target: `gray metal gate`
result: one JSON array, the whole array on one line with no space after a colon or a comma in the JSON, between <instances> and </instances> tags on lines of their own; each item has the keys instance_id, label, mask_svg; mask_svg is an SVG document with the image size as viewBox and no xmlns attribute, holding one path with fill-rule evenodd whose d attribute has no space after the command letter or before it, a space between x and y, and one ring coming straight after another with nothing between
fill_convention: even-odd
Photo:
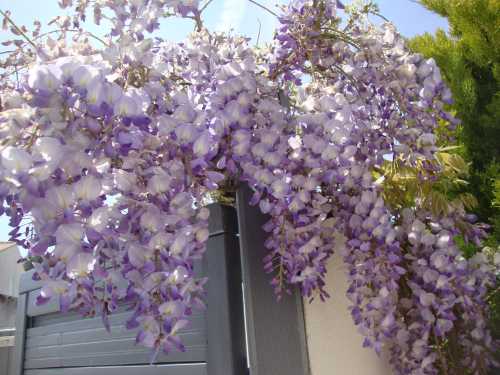
<instances>
[{"instance_id":1,"label":"gray metal gate","mask_svg":"<svg viewBox=\"0 0 500 375\"><path fill-rule=\"evenodd\" d=\"M210 206L210 236L207 246L207 252L198 272L209 277L207 288L207 310L194 316L190 327L181 334L187 350L183 353L176 352L158 357L155 365L149 366L149 351L135 344L136 333L125 328L126 312L124 307L110 317L111 334L104 329L100 318L83 319L75 313L59 314L57 302L37 307L34 302L40 290L40 284L32 280L30 272L22 276L18 304L15 363L15 375L182 375L305 375L309 373L305 340L302 301L298 295L290 296L276 304L272 289L269 285L270 277L262 271L262 259L265 249L263 245L266 235L261 228L266 219L256 208L247 205L251 191L243 188L238 194L237 209L216 204Z\"/></svg>"}]
</instances>

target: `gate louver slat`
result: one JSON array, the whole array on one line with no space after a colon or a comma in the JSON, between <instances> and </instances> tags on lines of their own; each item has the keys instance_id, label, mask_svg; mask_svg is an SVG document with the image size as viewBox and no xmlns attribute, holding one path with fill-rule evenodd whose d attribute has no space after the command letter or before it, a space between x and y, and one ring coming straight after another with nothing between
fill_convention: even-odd
<instances>
[{"instance_id":1,"label":"gate louver slat","mask_svg":"<svg viewBox=\"0 0 500 375\"><path fill-rule=\"evenodd\" d=\"M200 364L176 365L149 366L105 367L77 368L27 370L23 373L26 375L135 375L139 374L144 375L207 375L206 364Z\"/></svg>"},{"instance_id":2,"label":"gate louver slat","mask_svg":"<svg viewBox=\"0 0 500 375\"><path fill-rule=\"evenodd\" d=\"M44 314L42 309L41 315L31 317L29 327L26 331L24 361L25 370L64 368L71 367L82 367L150 364L151 357L149 349L136 345L135 340L138 330L126 330L125 323L130 314L127 310L128 306L121 306L119 312L110 316L110 332L106 331L100 317L83 319L77 313L56 313ZM156 363L177 363L206 362L206 348L207 344L206 323L206 312L193 315L190 326L183 330L180 335L186 347L186 352L174 352L168 355L161 355L157 357ZM39 291L35 290L29 292L28 301L32 300Z\"/></svg>"}]
</instances>

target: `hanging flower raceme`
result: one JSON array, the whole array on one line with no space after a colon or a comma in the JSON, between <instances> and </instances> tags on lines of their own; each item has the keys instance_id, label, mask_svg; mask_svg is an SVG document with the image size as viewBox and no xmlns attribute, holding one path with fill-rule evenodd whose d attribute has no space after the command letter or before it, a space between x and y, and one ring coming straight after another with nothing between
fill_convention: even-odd
<instances>
[{"instance_id":1,"label":"hanging flower raceme","mask_svg":"<svg viewBox=\"0 0 500 375\"><path fill-rule=\"evenodd\" d=\"M452 358L463 358L461 365L479 374L491 365L492 340L486 326L488 311L484 300L495 281L493 270L481 255L468 260L462 257L455 238L479 245L484 235L481 226L472 222L463 206L455 204L446 210L433 210L433 200L395 183L400 168L430 192L446 171L439 159L438 140L442 133L453 130L457 122L445 109L451 98L434 61L411 53L390 23L377 27L358 14L340 29L343 4L334 0L296 0L284 9L274 43L269 49L253 50L247 39L204 31L197 1L126 0L80 3L72 22L77 25L84 19L86 6L91 7L97 24L105 13L112 26L101 51L88 42L81 30L70 47L62 36L48 52L36 44L36 55L15 53L30 64L23 79L1 83L0 209L10 217L12 239L25 248L43 285L38 304L58 297L62 310L75 309L88 316L101 315L105 323L121 302L132 304L127 328L138 328L137 342L152 349L153 354L184 348L178 334L189 323L192 310L204 307L204 282L195 274L195 262L202 258L208 236L209 211L203 206L207 194L238 182L248 183L255 193L251 201L270 217L264 228L269 233L264 268L273 275L272 286L279 297L296 285L306 298L328 298L324 278L332 252L340 251L348 270L350 311L366 345L389 355L395 374L435 374L453 371ZM147 36L159 28L159 15L167 13L193 19L199 27L186 43L174 44ZM63 36L71 23L60 19ZM72 1L61 1L63 7L72 7Z\"/></svg>"}]
</instances>

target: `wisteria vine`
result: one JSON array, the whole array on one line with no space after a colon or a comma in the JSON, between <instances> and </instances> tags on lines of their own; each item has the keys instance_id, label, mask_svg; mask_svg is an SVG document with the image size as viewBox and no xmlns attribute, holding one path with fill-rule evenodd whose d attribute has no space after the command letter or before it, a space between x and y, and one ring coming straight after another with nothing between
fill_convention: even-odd
<instances>
[{"instance_id":1,"label":"wisteria vine","mask_svg":"<svg viewBox=\"0 0 500 375\"><path fill-rule=\"evenodd\" d=\"M15 47L2 62L0 123L1 151L0 184L1 211L10 216L11 238L26 249L43 286L38 304L58 297L62 310L76 309L86 316L102 315L105 324L122 299L134 304L127 328L139 328L137 342L157 352L185 349L177 333L187 325L194 309L204 308L204 280L196 277L193 263L203 256L208 235L209 210L203 205L207 195L245 183L255 191L252 200L270 219L264 228L269 234L264 268L273 275L272 285L278 297L297 285L305 298L328 298L324 278L332 252L340 251L347 266L352 317L364 338L364 345L387 354L396 374L453 374L456 366L479 375L493 365L492 355L495 345L487 328L487 294L495 285L495 271L482 254L465 260L456 243L456 238L479 245L486 232L460 202L443 205L435 191L447 168L439 149L439 138L449 141L457 122L445 108L452 98L434 61L410 52L392 24L370 22L366 12L346 11L342 2L330 0L296 0L282 9L273 44L263 49L252 48L246 38L206 31L201 20L204 8L195 0L101 0L96 2L61 0L61 7L75 9L74 15L56 17L54 33L42 34L39 22L30 35L4 12L4 28L10 28L17 37L3 44ZM149 35L158 30L161 16L176 16L194 19L196 30L185 43L175 44ZM104 19L112 27L104 39L89 33L82 27L90 10L97 25ZM421 189L408 189L396 179L403 175ZM351 15L343 24L341 14Z\"/></svg>"}]
</instances>

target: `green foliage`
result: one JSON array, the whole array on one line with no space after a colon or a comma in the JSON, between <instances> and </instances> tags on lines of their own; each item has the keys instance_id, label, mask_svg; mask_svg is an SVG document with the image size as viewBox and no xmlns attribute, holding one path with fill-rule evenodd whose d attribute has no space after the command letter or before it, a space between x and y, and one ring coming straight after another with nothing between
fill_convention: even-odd
<instances>
[{"instance_id":1,"label":"green foliage","mask_svg":"<svg viewBox=\"0 0 500 375\"><path fill-rule=\"evenodd\" d=\"M463 236L459 235L454 238L455 244L459 247L466 258L471 258L476 252L477 254L478 248L473 243L465 241Z\"/></svg>"},{"instance_id":2,"label":"green foliage","mask_svg":"<svg viewBox=\"0 0 500 375\"><path fill-rule=\"evenodd\" d=\"M495 178L494 189L494 198L493 205L496 207L500 207L500 173L497 173L497 177Z\"/></svg>"},{"instance_id":3,"label":"green foliage","mask_svg":"<svg viewBox=\"0 0 500 375\"><path fill-rule=\"evenodd\" d=\"M455 102L451 108L462 122L457 135L459 143L464 145L464 157L471 163L469 183L464 189L478 199L478 206L475 210L482 221L489 222L493 227L493 235L490 241L499 242L500 236L500 80L500 0L421 0L422 5L448 19L450 26L450 33L440 30L434 35L426 34L413 38L410 42L410 46L427 57L435 59L441 69L443 76L452 90Z\"/></svg>"},{"instance_id":4,"label":"green foliage","mask_svg":"<svg viewBox=\"0 0 500 375\"><path fill-rule=\"evenodd\" d=\"M445 216L455 209L470 211L475 210L478 204L477 199L468 192L464 191L464 187L468 186L469 166L459 154L449 152L449 148L439 150L435 163L435 172L426 171L422 164L423 160L418 160L414 165L410 165L399 159L386 162L375 174L376 178L383 177L384 193L384 199L390 206L397 210L418 205L425 207L436 216Z\"/></svg>"}]
</instances>

